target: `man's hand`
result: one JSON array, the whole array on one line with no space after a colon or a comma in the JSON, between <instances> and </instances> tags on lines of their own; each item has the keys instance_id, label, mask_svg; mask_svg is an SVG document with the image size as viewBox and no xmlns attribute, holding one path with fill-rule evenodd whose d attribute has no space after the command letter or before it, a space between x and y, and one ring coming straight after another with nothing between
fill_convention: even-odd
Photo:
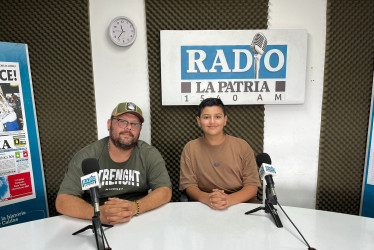
<instances>
[{"instance_id":1,"label":"man's hand","mask_svg":"<svg viewBox=\"0 0 374 250\"><path fill-rule=\"evenodd\" d=\"M217 210L221 210L225 209L230 206L229 200L229 196L223 192L225 190L213 189L212 193L209 194L210 206L213 209Z\"/></svg>"},{"instance_id":2,"label":"man's hand","mask_svg":"<svg viewBox=\"0 0 374 250\"><path fill-rule=\"evenodd\" d=\"M101 212L101 217L104 223L107 223L113 225L120 223L126 222L130 221L132 217L136 214L136 206L135 202L130 201L117 198L109 198L102 207Z\"/></svg>"}]
</instances>

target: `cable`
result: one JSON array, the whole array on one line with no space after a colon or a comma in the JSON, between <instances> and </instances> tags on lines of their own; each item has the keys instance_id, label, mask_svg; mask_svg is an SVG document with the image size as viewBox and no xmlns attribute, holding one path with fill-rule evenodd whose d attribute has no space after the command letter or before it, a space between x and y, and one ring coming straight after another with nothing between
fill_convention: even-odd
<instances>
[{"instance_id":1,"label":"cable","mask_svg":"<svg viewBox=\"0 0 374 250\"><path fill-rule=\"evenodd\" d=\"M281 205L280 206L279 201L277 202L278 204L277 204L281 209L284 214L285 214L288 219L292 224L303 239L307 245L308 246L308 250L317 250L314 248L310 247L310 246L304 237L296 226L292 221L287 214L283 209Z\"/></svg>"}]
</instances>

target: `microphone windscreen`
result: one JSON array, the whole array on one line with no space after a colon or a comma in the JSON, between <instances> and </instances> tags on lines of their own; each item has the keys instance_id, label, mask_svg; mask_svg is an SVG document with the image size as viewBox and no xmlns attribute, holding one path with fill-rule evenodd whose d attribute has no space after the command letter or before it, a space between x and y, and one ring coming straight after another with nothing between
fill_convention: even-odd
<instances>
[{"instance_id":1,"label":"microphone windscreen","mask_svg":"<svg viewBox=\"0 0 374 250\"><path fill-rule=\"evenodd\" d=\"M256 162L258 167L262 167L260 166L264 163L271 165L272 162L270 156L266 153L261 153L256 156Z\"/></svg>"},{"instance_id":2,"label":"microphone windscreen","mask_svg":"<svg viewBox=\"0 0 374 250\"><path fill-rule=\"evenodd\" d=\"M90 174L94 172L99 172L100 170L99 164L97 159L95 158L87 158L82 161L82 170L84 175L86 175Z\"/></svg>"}]
</instances>

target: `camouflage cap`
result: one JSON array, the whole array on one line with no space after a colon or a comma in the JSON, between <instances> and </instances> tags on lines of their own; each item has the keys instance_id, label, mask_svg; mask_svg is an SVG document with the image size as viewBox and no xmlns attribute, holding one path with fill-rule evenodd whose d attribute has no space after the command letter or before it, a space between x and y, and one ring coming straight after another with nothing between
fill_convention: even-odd
<instances>
[{"instance_id":1,"label":"camouflage cap","mask_svg":"<svg viewBox=\"0 0 374 250\"><path fill-rule=\"evenodd\" d=\"M144 118L142 115L142 110L135 104L131 102L125 102L117 105L114 109L111 115L113 116L111 117L115 117L125 113L130 113L137 116L140 120L141 124L142 123L144 122Z\"/></svg>"}]
</instances>

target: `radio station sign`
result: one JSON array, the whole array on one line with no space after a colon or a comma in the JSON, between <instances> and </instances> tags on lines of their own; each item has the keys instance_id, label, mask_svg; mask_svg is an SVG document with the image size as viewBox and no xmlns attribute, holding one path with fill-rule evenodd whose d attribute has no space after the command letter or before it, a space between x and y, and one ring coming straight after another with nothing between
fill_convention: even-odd
<instances>
[{"instance_id":1,"label":"radio station sign","mask_svg":"<svg viewBox=\"0 0 374 250\"><path fill-rule=\"evenodd\" d=\"M173 30L163 30L160 35L161 39L161 67L162 105L197 105L204 99L210 97L221 98L225 104L232 105L255 104L300 104L304 102L305 94L307 46L307 32L303 30L201 30L194 31Z\"/></svg>"}]
</instances>

